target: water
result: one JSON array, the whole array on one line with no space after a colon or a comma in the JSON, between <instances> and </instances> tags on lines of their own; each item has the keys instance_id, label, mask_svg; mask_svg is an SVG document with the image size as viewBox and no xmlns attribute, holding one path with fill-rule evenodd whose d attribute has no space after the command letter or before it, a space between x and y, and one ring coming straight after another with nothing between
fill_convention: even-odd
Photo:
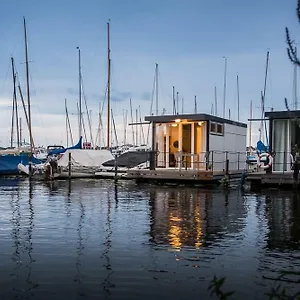
<instances>
[{"instance_id":1,"label":"water","mask_svg":"<svg viewBox=\"0 0 300 300\"><path fill-rule=\"evenodd\" d=\"M273 279L283 270L300 271L300 196L291 192L270 191L262 194L243 193L238 190L228 192L184 187L140 186L130 181L115 183L107 180L77 180L72 182L36 183L29 184L28 180L0 179L0 299L189 299L211 299L207 289L213 276L226 276L225 291L237 290L232 299L267 299L262 295L276 285ZM282 282L291 291L300 290L294 283Z\"/></svg>"}]
</instances>

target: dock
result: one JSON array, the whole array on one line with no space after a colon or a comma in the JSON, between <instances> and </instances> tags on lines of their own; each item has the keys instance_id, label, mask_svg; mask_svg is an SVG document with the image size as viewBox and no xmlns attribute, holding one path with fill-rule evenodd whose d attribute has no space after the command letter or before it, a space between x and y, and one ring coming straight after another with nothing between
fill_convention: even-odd
<instances>
[{"instance_id":1,"label":"dock","mask_svg":"<svg viewBox=\"0 0 300 300\"><path fill-rule=\"evenodd\" d=\"M127 179L133 179L138 182L159 183L175 183L180 184L184 183L201 184L215 184L219 182L226 175L230 178L240 179L244 171L242 170L230 170L229 172L223 171L199 170L187 169L180 169L182 170L174 169L163 169L148 170L150 169L132 170L127 170Z\"/></svg>"},{"instance_id":2,"label":"dock","mask_svg":"<svg viewBox=\"0 0 300 300\"><path fill-rule=\"evenodd\" d=\"M268 173L261 171L263 172L255 172L247 174L247 176L246 181L250 183L251 187L251 188L255 189L260 188L265 188L272 187L281 188L285 189L285 188L289 189L297 187L298 188L300 187L299 182L295 182L293 178L293 172L276 172Z\"/></svg>"}]
</instances>

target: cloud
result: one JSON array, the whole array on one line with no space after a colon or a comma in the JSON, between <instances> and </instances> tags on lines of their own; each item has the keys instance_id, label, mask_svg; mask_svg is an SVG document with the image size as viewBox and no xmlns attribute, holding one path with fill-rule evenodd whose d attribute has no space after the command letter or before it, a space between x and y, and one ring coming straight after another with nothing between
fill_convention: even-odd
<instances>
[{"instance_id":1,"label":"cloud","mask_svg":"<svg viewBox=\"0 0 300 300\"><path fill-rule=\"evenodd\" d=\"M124 102L122 101L128 100L132 97L132 93L128 92L112 91L111 100L115 102Z\"/></svg>"},{"instance_id":2,"label":"cloud","mask_svg":"<svg viewBox=\"0 0 300 300\"><path fill-rule=\"evenodd\" d=\"M79 91L74 88L66 88L65 90L68 95L74 96L78 96L79 93L77 92Z\"/></svg>"}]
</instances>

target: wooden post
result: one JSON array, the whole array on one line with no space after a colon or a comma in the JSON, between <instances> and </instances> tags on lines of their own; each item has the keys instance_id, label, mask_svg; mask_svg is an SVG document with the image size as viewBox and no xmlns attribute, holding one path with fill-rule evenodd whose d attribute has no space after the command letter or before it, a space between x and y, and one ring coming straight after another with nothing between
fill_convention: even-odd
<instances>
[{"instance_id":1,"label":"wooden post","mask_svg":"<svg viewBox=\"0 0 300 300\"><path fill-rule=\"evenodd\" d=\"M226 155L225 170L225 174L228 175L229 173L229 164L228 153L226 150Z\"/></svg>"},{"instance_id":2,"label":"wooden post","mask_svg":"<svg viewBox=\"0 0 300 300\"><path fill-rule=\"evenodd\" d=\"M115 155L115 172L114 179L116 182L118 178L117 174L118 168L117 155Z\"/></svg>"},{"instance_id":3,"label":"wooden post","mask_svg":"<svg viewBox=\"0 0 300 300\"><path fill-rule=\"evenodd\" d=\"M70 180L71 178L71 152L69 152L68 157L68 176Z\"/></svg>"},{"instance_id":4,"label":"wooden post","mask_svg":"<svg viewBox=\"0 0 300 300\"><path fill-rule=\"evenodd\" d=\"M29 155L29 160L28 164L29 170L29 180L33 179L32 178L32 152L30 152Z\"/></svg>"}]
</instances>

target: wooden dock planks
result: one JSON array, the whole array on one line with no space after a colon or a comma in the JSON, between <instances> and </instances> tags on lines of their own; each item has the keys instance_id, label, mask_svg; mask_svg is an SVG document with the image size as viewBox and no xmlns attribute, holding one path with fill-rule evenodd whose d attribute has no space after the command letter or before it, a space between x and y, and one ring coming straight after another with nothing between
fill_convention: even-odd
<instances>
[{"instance_id":1,"label":"wooden dock planks","mask_svg":"<svg viewBox=\"0 0 300 300\"><path fill-rule=\"evenodd\" d=\"M147 170L131 170L127 171L127 177L133 179L146 181L145 180L153 181L151 180L160 181L177 181L178 183L183 182L189 181L200 182L208 182L217 181L221 179L225 175L225 171L220 171L216 172L203 170L187 170L181 169L183 170L173 169L161 169L151 170L145 169ZM242 175L242 169L237 171L230 171L230 175Z\"/></svg>"}]
</instances>

